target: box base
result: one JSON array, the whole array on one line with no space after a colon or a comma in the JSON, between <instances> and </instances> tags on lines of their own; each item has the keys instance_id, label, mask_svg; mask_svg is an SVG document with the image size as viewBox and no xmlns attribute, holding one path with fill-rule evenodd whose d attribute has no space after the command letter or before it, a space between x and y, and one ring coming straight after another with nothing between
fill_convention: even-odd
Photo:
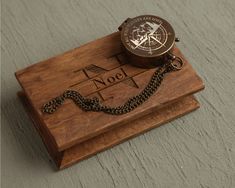
<instances>
[{"instance_id":1,"label":"box base","mask_svg":"<svg viewBox=\"0 0 235 188\"><path fill-rule=\"evenodd\" d=\"M174 119L184 115L198 108L199 108L199 104L193 95L187 96L177 100L177 101L167 104L155 111L145 116L131 122L115 128L111 130L74 146L59 153L51 144L48 140L48 135L43 128L43 127L33 108L29 102L23 91L17 93L22 102L29 116L30 116L34 123L35 128L36 128L41 136L46 147L48 151L55 163L58 169L62 169L104 150L116 145L124 141L147 131L151 129L155 128Z\"/></svg>"}]
</instances>

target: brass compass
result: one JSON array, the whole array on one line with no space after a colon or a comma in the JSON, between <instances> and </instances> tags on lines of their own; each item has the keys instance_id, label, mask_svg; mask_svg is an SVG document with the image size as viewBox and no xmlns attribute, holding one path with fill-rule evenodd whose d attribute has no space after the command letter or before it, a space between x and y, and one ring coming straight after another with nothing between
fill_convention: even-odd
<instances>
[{"instance_id":1,"label":"brass compass","mask_svg":"<svg viewBox=\"0 0 235 188\"><path fill-rule=\"evenodd\" d=\"M143 15L133 18L129 18L118 28L121 32L121 41L125 51L131 63L140 67L147 68L155 67L165 62L169 59L173 57L172 52L174 45L175 41L179 41L175 37L175 32L171 25L165 20L159 17L151 15Z\"/></svg>"}]
</instances>

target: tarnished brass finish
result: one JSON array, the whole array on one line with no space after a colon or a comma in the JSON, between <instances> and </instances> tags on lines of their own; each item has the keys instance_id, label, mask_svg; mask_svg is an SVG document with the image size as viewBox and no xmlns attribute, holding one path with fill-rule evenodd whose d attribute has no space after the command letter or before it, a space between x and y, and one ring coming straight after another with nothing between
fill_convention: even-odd
<instances>
[{"instance_id":1,"label":"tarnished brass finish","mask_svg":"<svg viewBox=\"0 0 235 188\"><path fill-rule=\"evenodd\" d=\"M136 66L144 68L150 68L155 67L162 64L166 62L171 58L171 54L174 47L175 42L179 41L179 39L175 38L175 34L174 30L170 24L165 20L159 17L151 15L143 15L133 18L129 18L123 22L119 28L121 32L121 41L125 52L131 63Z\"/></svg>"}]
</instances>

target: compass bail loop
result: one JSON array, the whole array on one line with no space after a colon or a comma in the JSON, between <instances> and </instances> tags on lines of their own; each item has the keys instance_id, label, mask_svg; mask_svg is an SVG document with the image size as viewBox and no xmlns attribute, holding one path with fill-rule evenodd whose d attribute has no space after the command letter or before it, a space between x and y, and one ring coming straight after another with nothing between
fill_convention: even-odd
<instances>
[{"instance_id":1,"label":"compass bail loop","mask_svg":"<svg viewBox=\"0 0 235 188\"><path fill-rule=\"evenodd\" d=\"M175 58L171 60L171 65L173 69L174 70L181 70L184 64L182 59L179 57L175 57Z\"/></svg>"}]
</instances>

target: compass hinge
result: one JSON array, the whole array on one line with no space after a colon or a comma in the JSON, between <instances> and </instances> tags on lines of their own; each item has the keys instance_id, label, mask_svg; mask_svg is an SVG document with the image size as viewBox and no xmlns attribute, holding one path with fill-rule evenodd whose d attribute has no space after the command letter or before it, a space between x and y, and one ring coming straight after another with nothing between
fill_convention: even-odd
<instances>
[{"instance_id":1,"label":"compass hinge","mask_svg":"<svg viewBox=\"0 0 235 188\"><path fill-rule=\"evenodd\" d=\"M131 20L131 18L127 18L118 28L119 31L121 31L124 25L130 20Z\"/></svg>"}]
</instances>

